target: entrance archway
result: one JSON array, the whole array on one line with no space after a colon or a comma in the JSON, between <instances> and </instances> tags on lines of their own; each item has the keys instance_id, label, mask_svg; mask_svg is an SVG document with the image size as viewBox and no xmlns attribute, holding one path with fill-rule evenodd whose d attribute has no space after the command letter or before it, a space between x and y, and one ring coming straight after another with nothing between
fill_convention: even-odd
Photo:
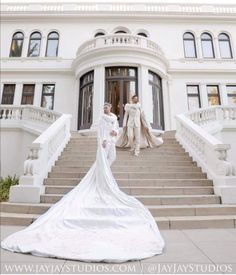
<instances>
[{"instance_id":1,"label":"entrance archway","mask_svg":"<svg viewBox=\"0 0 236 275\"><path fill-rule=\"evenodd\" d=\"M130 102L131 98L134 94L138 94L137 77L137 67L128 67L121 66L117 67L105 67L105 101L112 103L112 111L117 115L120 127L122 127L124 114L124 107L126 103Z\"/></svg>"}]
</instances>

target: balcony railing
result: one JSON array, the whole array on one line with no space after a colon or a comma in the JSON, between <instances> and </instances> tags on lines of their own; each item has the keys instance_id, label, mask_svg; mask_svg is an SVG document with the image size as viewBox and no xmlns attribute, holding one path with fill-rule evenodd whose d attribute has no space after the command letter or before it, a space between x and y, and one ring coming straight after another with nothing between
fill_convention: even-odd
<instances>
[{"instance_id":1,"label":"balcony railing","mask_svg":"<svg viewBox=\"0 0 236 275\"><path fill-rule=\"evenodd\" d=\"M81 56L87 53L97 50L102 49L115 48L119 48L130 49L128 48L140 49L145 50L151 52L156 55L160 56L164 56L164 54L160 47L154 42L147 38L142 36L137 35L125 34L113 34L111 35L104 35L87 41L80 46L77 52L77 56Z\"/></svg>"}]
</instances>

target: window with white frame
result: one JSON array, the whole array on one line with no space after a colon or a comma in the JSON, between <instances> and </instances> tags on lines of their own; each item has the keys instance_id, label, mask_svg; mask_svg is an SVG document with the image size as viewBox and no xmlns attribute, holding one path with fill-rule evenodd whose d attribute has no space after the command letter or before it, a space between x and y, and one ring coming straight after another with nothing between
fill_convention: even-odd
<instances>
[{"instance_id":1,"label":"window with white frame","mask_svg":"<svg viewBox=\"0 0 236 275\"><path fill-rule=\"evenodd\" d=\"M236 106L236 85L228 85L226 86L227 90L228 104L228 105L235 106Z\"/></svg>"},{"instance_id":2,"label":"window with white frame","mask_svg":"<svg viewBox=\"0 0 236 275\"><path fill-rule=\"evenodd\" d=\"M28 52L28 57L36 57L40 55L41 40L41 36L40 32L33 32L30 37Z\"/></svg>"},{"instance_id":3,"label":"window with white frame","mask_svg":"<svg viewBox=\"0 0 236 275\"><path fill-rule=\"evenodd\" d=\"M42 90L41 107L46 108L52 110L53 110L54 104L55 85L56 84L43 84Z\"/></svg>"},{"instance_id":4,"label":"window with white frame","mask_svg":"<svg viewBox=\"0 0 236 275\"><path fill-rule=\"evenodd\" d=\"M24 35L23 33L19 31L19 32L14 33L12 37L12 39L10 51L10 57L21 57L23 44L24 39Z\"/></svg>"},{"instance_id":5,"label":"window with white frame","mask_svg":"<svg viewBox=\"0 0 236 275\"><path fill-rule=\"evenodd\" d=\"M21 104L28 104L33 105L34 98L35 84L24 84L23 86L22 97Z\"/></svg>"},{"instance_id":6,"label":"window with white frame","mask_svg":"<svg viewBox=\"0 0 236 275\"><path fill-rule=\"evenodd\" d=\"M187 93L188 103L188 107L189 111L192 111L201 108L201 103L199 89L199 85L187 85Z\"/></svg>"},{"instance_id":7,"label":"window with white frame","mask_svg":"<svg viewBox=\"0 0 236 275\"><path fill-rule=\"evenodd\" d=\"M15 88L16 85L14 84L4 84L3 88L2 99L1 104L9 104L9 105L13 104L14 100Z\"/></svg>"},{"instance_id":8,"label":"window with white frame","mask_svg":"<svg viewBox=\"0 0 236 275\"><path fill-rule=\"evenodd\" d=\"M232 58L232 51L231 44L229 36L225 33L221 33L218 37L220 52L222 58L228 59Z\"/></svg>"},{"instance_id":9,"label":"window with white frame","mask_svg":"<svg viewBox=\"0 0 236 275\"><path fill-rule=\"evenodd\" d=\"M215 56L213 42L212 36L208 33L206 32L202 34L201 37L202 51L204 59L205 58L214 58Z\"/></svg>"},{"instance_id":10,"label":"window with white frame","mask_svg":"<svg viewBox=\"0 0 236 275\"><path fill-rule=\"evenodd\" d=\"M221 103L219 91L219 86L217 85L207 85L208 102L208 105L211 106L216 105L220 105Z\"/></svg>"},{"instance_id":11,"label":"window with white frame","mask_svg":"<svg viewBox=\"0 0 236 275\"><path fill-rule=\"evenodd\" d=\"M186 58L195 58L197 57L196 46L195 39L194 35L190 32L186 32L183 37L184 49L184 53Z\"/></svg>"}]
</instances>

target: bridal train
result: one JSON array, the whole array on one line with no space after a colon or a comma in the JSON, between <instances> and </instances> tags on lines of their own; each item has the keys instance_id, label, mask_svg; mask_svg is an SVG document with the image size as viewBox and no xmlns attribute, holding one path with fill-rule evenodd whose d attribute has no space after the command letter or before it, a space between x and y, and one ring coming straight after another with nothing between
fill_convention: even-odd
<instances>
[{"instance_id":1,"label":"bridal train","mask_svg":"<svg viewBox=\"0 0 236 275\"><path fill-rule=\"evenodd\" d=\"M56 203L46 212L26 228L10 235L1 242L1 247L7 250L22 253L29 253L36 256L68 259L89 262L107 262L118 263L133 260L138 260L153 256L162 253L165 244L154 219L149 210L138 200L120 190L111 172L110 165L115 160L114 149L114 138L109 135L110 131L117 131L117 119L115 115L111 113L111 115L103 114L100 119L98 134L98 144L96 157L95 161L87 173L77 186ZM104 137L108 138L110 147L103 148L102 143ZM110 162L108 157L109 152L111 157Z\"/></svg>"}]
</instances>

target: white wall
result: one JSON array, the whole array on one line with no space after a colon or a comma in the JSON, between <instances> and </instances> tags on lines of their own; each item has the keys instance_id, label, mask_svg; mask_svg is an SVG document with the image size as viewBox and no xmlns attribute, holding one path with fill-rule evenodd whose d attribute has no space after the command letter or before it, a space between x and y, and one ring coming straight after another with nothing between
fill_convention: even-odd
<instances>
[{"instance_id":1,"label":"white wall","mask_svg":"<svg viewBox=\"0 0 236 275\"><path fill-rule=\"evenodd\" d=\"M77 130L78 102L78 82L76 83L75 77L71 65L76 56L76 52L79 46L84 42L93 38L95 31L99 29L103 29L108 33L112 33L113 30L119 26L124 26L129 29L131 33L135 33L139 30L144 29L150 34L150 39L158 44L162 49L169 63L169 68L167 72L170 79L167 84L169 88L170 118L164 118L171 121L166 130L175 129L175 122L174 115L179 113L188 111L187 103L186 88L187 83L198 83L203 85L210 84L236 84L236 20L228 22L227 17L223 20L216 20L212 18L205 19L197 18L188 18L183 17L179 19L164 18L152 19L132 19L127 17L120 19L114 16L101 19L97 17L79 18L73 17L65 19L56 17L52 20L48 19L38 20L15 19L14 21L7 21L2 23L1 55L4 59L3 63L3 70L2 83L12 82L23 83L34 82L40 84L48 82L52 82L56 83L55 96L55 110L65 113L71 113L73 116L71 127L73 130ZM193 31L197 39L198 52L200 52L199 36L204 31L209 31L214 36L215 50L217 55L215 60L208 61L202 59L192 60L184 59L184 54L182 36L185 31ZM43 36L41 59L31 59L15 61L8 59L12 34L17 30L23 30L26 37L24 44L23 57L27 55L28 41L31 32L35 30L41 31ZM223 31L230 34L234 58L226 61L219 59L219 50L216 41L218 34ZM44 58L47 34L52 30L56 30L60 33L59 53L59 57L54 60ZM206 96L203 90L203 107L206 103Z\"/></svg>"},{"instance_id":2,"label":"white wall","mask_svg":"<svg viewBox=\"0 0 236 275\"><path fill-rule=\"evenodd\" d=\"M14 175L19 176L23 175L24 167L23 168L24 162L27 158L29 150L28 151L28 146L34 141L37 136L33 134L20 129L12 129L2 128L1 133L1 177L5 177L9 175L14 176Z\"/></svg>"}]
</instances>

